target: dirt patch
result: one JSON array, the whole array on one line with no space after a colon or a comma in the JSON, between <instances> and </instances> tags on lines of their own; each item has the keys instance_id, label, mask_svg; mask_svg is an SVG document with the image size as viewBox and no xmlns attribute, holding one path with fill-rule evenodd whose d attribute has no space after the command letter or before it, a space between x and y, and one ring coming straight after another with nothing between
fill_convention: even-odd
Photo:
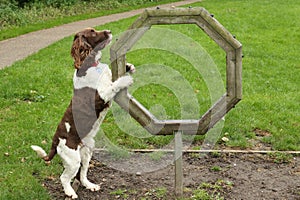
<instances>
[{"instance_id":1,"label":"dirt patch","mask_svg":"<svg viewBox=\"0 0 300 200\"><path fill-rule=\"evenodd\" d=\"M215 153L213 154L184 154L184 198L189 199L203 199L197 196L199 191L205 191L211 195L212 199L218 199L243 200L260 200L264 199L281 200L295 200L300 199L300 157L296 157L284 155L241 154ZM115 159L114 162L110 162L111 155L102 152L96 154L94 158L102 158L106 163L101 163L94 159L91 164L89 175L90 180L101 185L101 190L97 192L91 192L80 186L77 193L81 199L95 200L128 199L132 200L143 199L151 199L155 200L164 199L175 199L174 194L174 165L170 164L165 166L160 163L172 163L173 155L168 153L153 156L148 154L133 154L130 158L124 159ZM54 199L64 199L62 188L58 178L47 180L43 183L53 198ZM159 170L147 173L147 169L155 169L155 165Z\"/></svg>"}]
</instances>

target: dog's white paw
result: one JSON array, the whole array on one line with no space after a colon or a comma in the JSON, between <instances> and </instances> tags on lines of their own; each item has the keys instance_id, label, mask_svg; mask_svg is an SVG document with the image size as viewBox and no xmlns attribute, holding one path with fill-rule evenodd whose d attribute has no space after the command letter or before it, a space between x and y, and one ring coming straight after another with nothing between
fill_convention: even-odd
<instances>
[{"instance_id":1,"label":"dog's white paw","mask_svg":"<svg viewBox=\"0 0 300 200\"><path fill-rule=\"evenodd\" d=\"M72 199L77 199L78 197L78 196L75 192L72 187L66 190L65 191L65 195L71 198Z\"/></svg>"},{"instance_id":2,"label":"dog's white paw","mask_svg":"<svg viewBox=\"0 0 300 200\"><path fill-rule=\"evenodd\" d=\"M131 73L131 74L135 73L136 69L135 71L135 66L134 65L130 63L126 63L126 72Z\"/></svg>"},{"instance_id":3,"label":"dog's white paw","mask_svg":"<svg viewBox=\"0 0 300 200\"><path fill-rule=\"evenodd\" d=\"M92 191L99 191L100 190L100 186L96 184L94 184L88 181L88 182L82 184L87 188L85 189L88 189Z\"/></svg>"},{"instance_id":4,"label":"dog's white paw","mask_svg":"<svg viewBox=\"0 0 300 200\"><path fill-rule=\"evenodd\" d=\"M94 186L90 188L87 189L90 189L92 191L99 191L100 190L100 186L99 185L95 185L94 183Z\"/></svg>"},{"instance_id":5,"label":"dog's white paw","mask_svg":"<svg viewBox=\"0 0 300 200\"><path fill-rule=\"evenodd\" d=\"M119 78L118 81L118 86L121 90L122 89L126 88L133 84L133 78L130 76L123 76Z\"/></svg>"}]
</instances>

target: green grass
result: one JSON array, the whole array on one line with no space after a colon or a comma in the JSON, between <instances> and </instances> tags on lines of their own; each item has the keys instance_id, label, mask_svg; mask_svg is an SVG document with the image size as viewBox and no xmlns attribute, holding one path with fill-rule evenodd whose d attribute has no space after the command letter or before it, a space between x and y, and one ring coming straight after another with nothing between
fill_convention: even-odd
<instances>
[{"instance_id":1,"label":"green grass","mask_svg":"<svg viewBox=\"0 0 300 200\"><path fill-rule=\"evenodd\" d=\"M300 150L300 113L299 109L300 95L299 85L300 75L300 58L299 54L300 32L300 21L298 15L300 4L297 0L288 0L284 4L278 0L225 1L209 0L193 5L206 7L243 45L243 100L227 115L222 133L228 133L229 141L226 145L243 147L252 147L248 140L255 137L254 129L267 130L271 134L262 140L272 145L272 149L283 150ZM0 143L0 184L1 192L0 199L51 199L41 185L42 181L50 176L58 178L62 169L60 159L56 156L51 166L46 166L30 149L31 144L40 145L49 150L52 136L72 96L72 77L73 73L72 60L69 54L72 38L68 37L9 67L0 71ZM200 116L211 105L208 88L205 84L204 79L185 59L171 52L160 50L146 50L142 49L128 53L127 59L141 69L143 64L156 63L170 66L188 82L201 105L198 112ZM133 95L159 118L175 119L183 116L179 108L181 104L171 87L160 84L149 84L135 89ZM109 141L120 147L133 148L154 148L163 146L169 143L172 137L152 137L135 127L132 134L125 133L117 124L114 114L110 111L102 127ZM187 25L165 26L165 27L185 34L197 41L211 55L219 70L224 79L225 53L219 48L200 30L195 26ZM115 34L125 31L137 17L108 24L97 28L102 29L110 28ZM139 71L134 75L135 81L131 90L142 81L143 71ZM156 76L164 78L163 74L154 74L148 78ZM103 54L107 61L109 54ZM197 137L201 141L204 137Z\"/></svg>"},{"instance_id":2,"label":"green grass","mask_svg":"<svg viewBox=\"0 0 300 200\"><path fill-rule=\"evenodd\" d=\"M247 136L251 137L253 129L257 128L271 132L272 136L266 139L275 149L284 150L288 149L299 150L300 142L299 129L300 113L298 103L300 99L299 90L299 78L300 74L299 53L296 49L300 39L300 20L295 18L300 6L299 2L293 1L289 1L284 5L279 1L263 1L250 5L248 1L241 2L233 1L228 1L216 8L213 3L207 2L202 3L210 12L215 13L215 17L232 33L236 35L243 45L243 52L245 56L243 60L243 88L244 98L234 111L229 113L227 117L224 132L228 132L231 136L231 143L238 146L240 142L247 140ZM288 4L293 6L289 8Z\"/></svg>"},{"instance_id":3,"label":"green grass","mask_svg":"<svg viewBox=\"0 0 300 200\"><path fill-rule=\"evenodd\" d=\"M193 192L192 198L189 199L194 200L224 200L224 197L222 197L221 193L227 192L229 190L233 187L233 183L227 181L221 180L219 180L214 183L203 183L195 190Z\"/></svg>"},{"instance_id":4,"label":"green grass","mask_svg":"<svg viewBox=\"0 0 300 200\"><path fill-rule=\"evenodd\" d=\"M168 198L167 193L167 189L163 187L159 187L161 188L156 188L152 189L144 194L143 197L140 198L140 200L144 200L157 199L164 200ZM125 189L117 189L117 190L110 192L111 198L113 198L120 199L118 198L125 199L130 199L131 195L136 195L137 193L137 191L135 190L129 190L129 191Z\"/></svg>"}]
</instances>

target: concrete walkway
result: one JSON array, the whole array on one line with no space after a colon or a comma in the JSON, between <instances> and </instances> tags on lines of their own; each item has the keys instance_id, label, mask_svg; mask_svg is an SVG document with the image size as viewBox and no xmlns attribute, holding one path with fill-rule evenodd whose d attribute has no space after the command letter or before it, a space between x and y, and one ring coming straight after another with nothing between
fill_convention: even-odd
<instances>
[{"instance_id":1,"label":"concrete walkway","mask_svg":"<svg viewBox=\"0 0 300 200\"><path fill-rule=\"evenodd\" d=\"M71 23L60 26L42 30L33 32L3 41L0 41L0 52L1 58L0 65L0 69L2 69L13 64L14 62L22 59L46 47L55 42L73 34L78 31L84 28L89 27L93 27L116 21L122 19L131 17L139 14L143 12L145 8L141 9L105 16L100 17ZM199 0L186 0L162 5L158 7L165 8L173 6L178 6L199 2Z\"/></svg>"}]
</instances>

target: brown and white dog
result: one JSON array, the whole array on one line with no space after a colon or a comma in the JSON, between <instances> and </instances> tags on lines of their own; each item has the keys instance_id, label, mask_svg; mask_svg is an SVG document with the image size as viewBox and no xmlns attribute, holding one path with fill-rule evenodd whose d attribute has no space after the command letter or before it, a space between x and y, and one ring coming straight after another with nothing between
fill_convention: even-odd
<instances>
[{"instance_id":1,"label":"brown and white dog","mask_svg":"<svg viewBox=\"0 0 300 200\"><path fill-rule=\"evenodd\" d=\"M90 182L87 178L87 173L93 150L95 143L94 138L111 104L110 102L119 91L130 86L133 82L132 77L128 75L121 77L112 83L112 75L108 65L99 62L101 55L101 50L109 44L112 39L112 35L110 31L97 31L91 27L75 34L71 54L74 59L74 65L76 69L73 79L74 89L74 93L71 101L61 121L58 126L52 141L51 149L48 155L40 146L31 145L32 149L36 151L39 156L49 163L56 154L60 156L63 162L64 170L60 178L65 194L73 199L78 198L76 193L71 186L71 180L77 175L82 185L88 189L95 191L99 190L100 186ZM129 63L126 67L129 72L134 72L134 66Z\"/></svg>"}]
</instances>

